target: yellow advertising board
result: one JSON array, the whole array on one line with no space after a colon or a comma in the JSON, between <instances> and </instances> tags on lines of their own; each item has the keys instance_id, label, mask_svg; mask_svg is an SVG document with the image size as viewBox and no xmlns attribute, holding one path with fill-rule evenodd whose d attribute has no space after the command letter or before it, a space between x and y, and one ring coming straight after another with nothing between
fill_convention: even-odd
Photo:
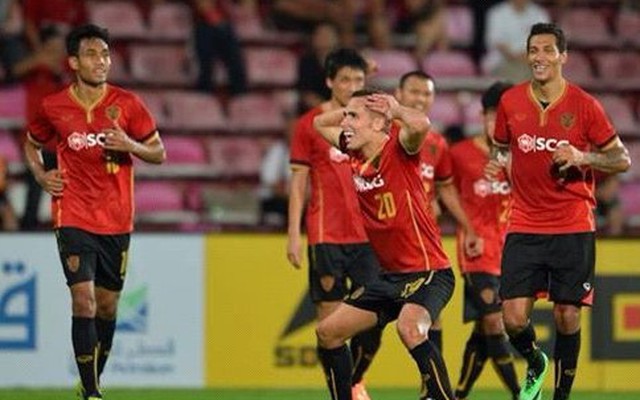
<instances>
[{"instance_id":1,"label":"yellow advertising board","mask_svg":"<svg viewBox=\"0 0 640 400\"><path fill-rule=\"evenodd\" d=\"M286 236L253 234L233 235L209 235L206 240L206 277L205 378L208 387L323 387L324 381L315 350L314 309L307 295L307 268L296 270L288 264L285 256ZM634 373L640 370L640 241L599 241L597 252L596 308L583 314L582 351L576 382L577 389L640 390L640 380L635 379ZM380 387L419 387L418 375L413 361L397 338L394 325L388 325L381 349L367 375L370 385ZM444 335L444 355L453 384L457 380L460 369L462 353L472 325L462 325L462 280L458 279L454 297L443 313ZM549 355L553 354L553 320L550 303L539 302L534 311L533 318L541 344ZM486 367L476 387L499 388L501 384L492 368ZM445 238L445 248L448 254L455 255L453 238ZM518 361L518 371L522 377L524 364ZM552 379L548 379L547 385L552 386Z\"/></svg>"}]
</instances>

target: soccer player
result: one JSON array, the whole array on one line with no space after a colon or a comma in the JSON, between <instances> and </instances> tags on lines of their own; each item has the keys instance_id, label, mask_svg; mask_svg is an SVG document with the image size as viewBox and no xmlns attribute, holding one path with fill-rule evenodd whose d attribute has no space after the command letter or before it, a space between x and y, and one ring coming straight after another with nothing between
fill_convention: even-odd
<instances>
[{"instance_id":1,"label":"soccer player","mask_svg":"<svg viewBox=\"0 0 640 400\"><path fill-rule=\"evenodd\" d=\"M554 400L568 399L575 375L580 345L580 326L581 306L591 306L594 292L595 234L593 169L608 173L622 172L630 168L630 159L627 151L597 100L564 78L562 70L568 56L564 32L554 24L540 23L532 26L527 42L527 56L533 79L515 86L503 94L497 112L494 142L497 146L496 158L487 165L487 174L492 177L509 152L511 156L511 176L513 204L509 219L502 263L501 296L503 300L504 322L512 344L528 362L526 381L520 393L520 400L530 400L538 397L548 368L548 358L537 346L535 333L529 318L536 297L545 291L554 304L553 311L556 326Z\"/></svg>"},{"instance_id":2,"label":"soccer player","mask_svg":"<svg viewBox=\"0 0 640 400\"><path fill-rule=\"evenodd\" d=\"M449 400L453 398L445 365L440 353L429 339L429 328L452 296L455 279L442 246L438 229L426 206L428 199L419 173L421 145L431 126L428 117L421 111L401 106L393 96L369 90L355 92L345 108L329 111L315 117L314 126L333 145L349 153L354 183L364 219L365 229L383 270L376 280L371 281L352 293L333 313L319 323L317 329L319 357L323 365L329 389L334 400L350 399L351 358L345 343L353 335L376 326L382 327L396 319L399 336L418 366L422 379L421 399Z\"/></svg>"},{"instance_id":3,"label":"soccer player","mask_svg":"<svg viewBox=\"0 0 640 400\"><path fill-rule=\"evenodd\" d=\"M510 203L510 185L504 171L493 183L484 178L484 167L489 161L490 143L495 127L496 108L503 92L513 85L497 81L482 94L483 133L453 145L450 150L454 175L454 182L459 192L463 207L471 220L475 230L483 240L483 251L479 257L471 258L462 251L466 234L464 229L458 229L457 233L458 263L465 282L464 301L464 322L474 321L474 328L466 344L459 381L455 393L457 399L466 399L483 368L487 359L490 358L501 379L510 391L514 400L518 399L520 389L513 364L513 355L508 346L508 341L502 320L501 305L498 294L499 287L501 255Z\"/></svg>"},{"instance_id":4,"label":"soccer player","mask_svg":"<svg viewBox=\"0 0 640 400\"><path fill-rule=\"evenodd\" d=\"M432 214L436 220L440 214L440 209L437 199L437 195L465 232L465 240L464 247L469 257L476 257L482 252L482 245L461 204L456 188L453 184L453 173L448 144L443 136L432 128L426 135L421 150L421 157L420 172L423 179L423 184L427 193ZM436 96L435 82L432 76L420 70L415 70L404 74L401 78L395 92L395 97L401 105L419 110L428 115ZM431 329L430 339L442 354L442 328L440 320L435 320Z\"/></svg>"},{"instance_id":5,"label":"soccer player","mask_svg":"<svg viewBox=\"0 0 640 400\"><path fill-rule=\"evenodd\" d=\"M291 143L290 158L292 172L290 185L287 258L294 267L299 268L301 264L301 222L308 183L311 182L310 198L306 213L309 271L309 283L311 297L316 306L317 318L319 322L333 312L350 290L360 287L372 276L377 276L379 265L366 236L356 195L352 182L348 156L328 144L316 131L313 126L314 117L324 112L343 108L356 90L363 89L369 65L359 53L351 49L337 49L329 54L325 61L326 83L331 92L331 99L308 111L297 122ZM354 360L353 381L353 399L367 400L368 396L361 380L380 345L381 330L374 329L352 338L351 345ZM347 286L350 279L351 287Z\"/></svg>"},{"instance_id":6,"label":"soccer player","mask_svg":"<svg viewBox=\"0 0 640 400\"><path fill-rule=\"evenodd\" d=\"M72 320L72 341L84 399L94 400L102 398L98 384L113 342L118 301L125 277L130 236L133 226L133 176L132 155L152 164L161 164L165 158L165 151L152 116L137 96L125 90L106 83L111 62L108 31L95 25L84 25L71 31L66 38L68 63L75 76L75 82L64 89L44 98L40 109L28 125L27 140L24 149L29 168L45 191L51 194L53 223L64 273L71 296ZM45 171L39 153L42 144L53 138L57 140L58 169Z\"/></svg>"}]
</instances>

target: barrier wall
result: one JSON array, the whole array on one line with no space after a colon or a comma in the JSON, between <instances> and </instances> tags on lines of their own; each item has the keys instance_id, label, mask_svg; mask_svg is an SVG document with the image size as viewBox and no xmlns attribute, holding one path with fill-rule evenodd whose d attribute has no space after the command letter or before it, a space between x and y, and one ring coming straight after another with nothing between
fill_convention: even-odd
<instances>
[{"instance_id":1,"label":"barrier wall","mask_svg":"<svg viewBox=\"0 0 640 400\"><path fill-rule=\"evenodd\" d=\"M314 309L306 295L307 270L294 270L284 258L286 241L284 236L244 235L208 236L206 243L207 280L206 327L206 385L217 387L322 387L324 383L315 353L315 342L313 329ZM596 308L584 314L582 336L582 354L575 386L581 389L639 390L640 382L635 376L640 369L640 242L630 241L601 241L598 245L598 276L596 284ZM371 385L418 387L418 378L413 362L397 338L393 325L386 328L382 347L366 379ZM457 380L465 342L472 326L461 324L462 308L461 282L459 279L453 299L443 314L445 358L453 381ZM538 301L533 317L540 341L547 352L552 355L553 325L550 304ZM486 367L477 387L496 388L501 385L491 367ZM453 240L447 237L445 245L448 254L454 254ZM518 371L522 377L525 364L518 362ZM546 384L553 385L550 378Z\"/></svg>"}]
</instances>

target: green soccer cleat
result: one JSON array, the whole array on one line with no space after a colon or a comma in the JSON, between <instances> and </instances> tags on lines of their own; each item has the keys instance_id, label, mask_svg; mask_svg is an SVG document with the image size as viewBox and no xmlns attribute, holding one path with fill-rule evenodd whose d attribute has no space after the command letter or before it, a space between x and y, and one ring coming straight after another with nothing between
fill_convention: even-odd
<instances>
[{"instance_id":1,"label":"green soccer cleat","mask_svg":"<svg viewBox=\"0 0 640 400\"><path fill-rule=\"evenodd\" d=\"M527 370L525 383L520 391L519 400L541 400L542 385L549 369L549 360L545 353L540 350L540 354L544 363L542 371L536 371L535 369L528 367Z\"/></svg>"}]
</instances>

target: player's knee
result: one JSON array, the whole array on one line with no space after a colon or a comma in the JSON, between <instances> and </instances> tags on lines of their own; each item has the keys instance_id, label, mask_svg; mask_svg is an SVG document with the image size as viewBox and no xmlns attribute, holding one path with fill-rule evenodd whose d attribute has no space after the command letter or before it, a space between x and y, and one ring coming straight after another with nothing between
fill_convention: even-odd
<instances>
[{"instance_id":1,"label":"player's knee","mask_svg":"<svg viewBox=\"0 0 640 400\"><path fill-rule=\"evenodd\" d=\"M500 334L504 332L504 326L502 316L502 314L498 312L492 313L487 315L482 318L482 330L484 334L491 335L495 335Z\"/></svg>"},{"instance_id":2,"label":"player's knee","mask_svg":"<svg viewBox=\"0 0 640 400\"><path fill-rule=\"evenodd\" d=\"M404 344L409 348L413 348L428 339L429 323L425 321L405 320L398 320L396 325L398 334Z\"/></svg>"},{"instance_id":3,"label":"player's knee","mask_svg":"<svg viewBox=\"0 0 640 400\"><path fill-rule=\"evenodd\" d=\"M94 297L90 291L78 291L73 294L72 303L72 311L74 316L78 317L82 317L93 318L96 314L96 302Z\"/></svg>"},{"instance_id":4,"label":"player's knee","mask_svg":"<svg viewBox=\"0 0 640 400\"><path fill-rule=\"evenodd\" d=\"M504 313L503 318L504 325L508 333L512 334L520 332L525 329L528 323L528 317L525 312L521 314L519 313Z\"/></svg>"},{"instance_id":5,"label":"player's knee","mask_svg":"<svg viewBox=\"0 0 640 400\"><path fill-rule=\"evenodd\" d=\"M558 331L564 334L571 334L576 332L580 327L580 308L574 305L566 304L556 304L554 307L554 316L556 327Z\"/></svg>"},{"instance_id":6,"label":"player's knee","mask_svg":"<svg viewBox=\"0 0 640 400\"><path fill-rule=\"evenodd\" d=\"M102 319L107 320L112 320L116 318L117 310L117 301L112 301L104 303L96 303L96 316Z\"/></svg>"},{"instance_id":7,"label":"player's knee","mask_svg":"<svg viewBox=\"0 0 640 400\"><path fill-rule=\"evenodd\" d=\"M316 334L319 347L328 348L335 348L340 346L345 343L346 339L341 338L330 323L327 323L327 318L319 323L316 329Z\"/></svg>"}]
</instances>

